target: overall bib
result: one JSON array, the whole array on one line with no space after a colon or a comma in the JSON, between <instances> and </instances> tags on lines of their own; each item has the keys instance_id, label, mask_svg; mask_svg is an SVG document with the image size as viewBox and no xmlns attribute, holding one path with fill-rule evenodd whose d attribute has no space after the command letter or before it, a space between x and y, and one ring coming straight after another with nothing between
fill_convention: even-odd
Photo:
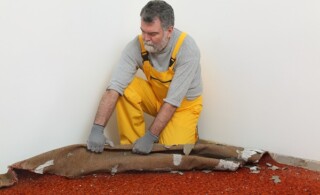
<instances>
[{"instance_id":1,"label":"overall bib","mask_svg":"<svg viewBox=\"0 0 320 195\"><path fill-rule=\"evenodd\" d=\"M144 112L155 117L159 111L166 97L169 87L174 75L174 69L176 56L186 36L186 34L182 32L176 44L169 63L170 63L168 70L163 72L159 72L153 68L148 58L148 53L145 49L141 34L139 38L141 49L141 54L143 58L143 71L146 76L147 81L136 76L125 90L123 96L120 96L116 106L117 120L120 138L120 144L131 144L144 135L146 131L144 117ZM197 125L201 110L202 110L202 95L193 100L184 99L181 104L176 110L173 116L159 136L159 143L167 145L188 144L194 144L198 139Z\"/></svg>"}]
</instances>

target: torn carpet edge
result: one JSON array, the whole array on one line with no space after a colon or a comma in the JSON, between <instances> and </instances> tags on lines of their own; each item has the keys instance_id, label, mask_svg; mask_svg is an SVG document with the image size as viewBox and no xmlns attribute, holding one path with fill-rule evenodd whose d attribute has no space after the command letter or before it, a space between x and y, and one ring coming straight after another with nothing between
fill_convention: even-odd
<instances>
[{"instance_id":1,"label":"torn carpet edge","mask_svg":"<svg viewBox=\"0 0 320 195\"><path fill-rule=\"evenodd\" d=\"M86 149L86 145L80 144L72 145L56 149L33 157L10 165L7 173L0 175L0 188L14 185L18 180L15 170L18 169L27 170L35 173L42 174L48 173L66 177L73 178L96 173L107 172L113 174L129 171L169 171L212 170L234 171L246 164L258 163L265 152L260 150L254 150L231 146L206 142L202 142L191 146L187 145L166 146L159 144L155 144L152 151L149 155L140 155L131 152L133 145L119 145L112 147L106 145L103 152L98 154L91 152Z\"/></svg>"}]
</instances>

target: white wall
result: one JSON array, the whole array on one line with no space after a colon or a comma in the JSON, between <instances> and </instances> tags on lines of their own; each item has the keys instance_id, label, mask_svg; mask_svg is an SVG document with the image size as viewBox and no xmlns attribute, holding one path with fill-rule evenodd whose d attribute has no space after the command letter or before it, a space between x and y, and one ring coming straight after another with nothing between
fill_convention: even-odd
<instances>
[{"instance_id":1,"label":"white wall","mask_svg":"<svg viewBox=\"0 0 320 195\"><path fill-rule=\"evenodd\" d=\"M183 0L167 0L176 11L176 26L192 35L198 43L202 53L202 69L204 84L204 110L200 120L200 136L205 139L246 147L258 148L292 156L316 160L320 160L320 154L317 150L320 146L318 139L320 127L320 86L320 54L320 12L320 2L315 0L271 0L267 1L247 0ZM89 132L100 97L125 44L139 32L139 11L148 0L89 1L83 0L57 0L53 1L33 0L26 1L10 0L1 0L0 5L0 94L0 173L7 170L7 165L59 147L85 142ZM110 136L117 141L115 116L107 127L112 132Z\"/></svg>"}]
</instances>

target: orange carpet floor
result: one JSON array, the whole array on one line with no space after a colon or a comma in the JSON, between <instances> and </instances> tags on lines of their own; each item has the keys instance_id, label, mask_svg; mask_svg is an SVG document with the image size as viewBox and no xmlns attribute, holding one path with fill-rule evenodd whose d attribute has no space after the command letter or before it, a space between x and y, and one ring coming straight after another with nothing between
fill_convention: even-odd
<instances>
[{"instance_id":1,"label":"orange carpet floor","mask_svg":"<svg viewBox=\"0 0 320 195\"><path fill-rule=\"evenodd\" d=\"M280 164L273 161L269 155L265 155L258 164L260 170L254 174L249 168L244 167L234 172L216 171L209 172L207 171L192 171L171 173L165 172L133 172L119 173L115 175L111 175L108 173L101 173L74 179L70 179L63 177L49 174L41 175L20 170L17 171L19 182L13 186L0 189L0 194L98 194L174 194L268 194L320 194L320 172L311 171L301 168Z\"/></svg>"}]
</instances>

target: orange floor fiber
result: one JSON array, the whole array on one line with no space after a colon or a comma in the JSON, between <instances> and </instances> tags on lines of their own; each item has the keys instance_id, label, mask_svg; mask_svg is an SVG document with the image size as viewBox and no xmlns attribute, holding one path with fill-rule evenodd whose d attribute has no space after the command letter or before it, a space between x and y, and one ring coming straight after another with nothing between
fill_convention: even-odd
<instances>
[{"instance_id":1,"label":"orange floor fiber","mask_svg":"<svg viewBox=\"0 0 320 195\"><path fill-rule=\"evenodd\" d=\"M320 194L320 172L311 171L301 168L279 164L272 160L269 155L265 155L259 163L260 173L252 173L249 168L244 167L234 172L215 171L211 172L197 171L180 172L176 173L160 172L130 172L113 175L106 173L91 175L75 179L68 179L64 177L49 174L41 175L20 170L17 171L19 182L11 187L0 189L0 194L97 194L192 194ZM270 164L280 168L276 170L272 170ZM280 180L272 179L276 177Z\"/></svg>"}]
</instances>

